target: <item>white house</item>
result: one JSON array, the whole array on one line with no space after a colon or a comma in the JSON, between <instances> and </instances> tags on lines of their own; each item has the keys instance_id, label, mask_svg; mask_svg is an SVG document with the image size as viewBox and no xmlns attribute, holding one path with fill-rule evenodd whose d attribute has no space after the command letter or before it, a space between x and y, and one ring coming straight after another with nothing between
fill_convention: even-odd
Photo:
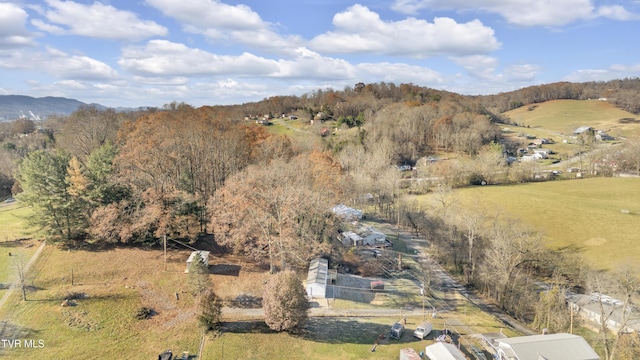
<instances>
[{"instance_id":1,"label":"white house","mask_svg":"<svg viewBox=\"0 0 640 360\"><path fill-rule=\"evenodd\" d=\"M210 252L208 251L204 251L198 250L200 251L193 251L188 258L186 264L187 262L187 266L185 272L186 273L188 273L190 269L191 264L195 261L197 255L199 255L201 262L206 266L210 265L209 264L209 256Z\"/></svg>"},{"instance_id":2,"label":"white house","mask_svg":"<svg viewBox=\"0 0 640 360\"><path fill-rule=\"evenodd\" d=\"M498 343L497 353L498 359L503 360L597 360L601 359L582 336L565 333L556 333L558 334L525 336L501 339L494 340Z\"/></svg>"},{"instance_id":3,"label":"white house","mask_svg":"<svg viewBox=\"0 0 640 360\"><path fill-rule=\"evenodd\" d=\"M551 153L552 152L548 149L540 148L539 149L535 149L533 150L534 154L541 154L544 159L548 158L548 157Z\"/></svg>"}]
</instances>

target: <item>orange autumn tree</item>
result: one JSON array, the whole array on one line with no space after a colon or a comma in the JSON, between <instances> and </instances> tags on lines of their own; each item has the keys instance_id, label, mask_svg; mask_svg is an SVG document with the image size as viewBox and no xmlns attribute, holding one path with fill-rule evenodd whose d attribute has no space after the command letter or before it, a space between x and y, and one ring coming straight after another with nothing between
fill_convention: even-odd
<instances>
[{"instance_id":1,"label":"orange autumn tree","mask_svg":"<svg viewBox=\"0 0 640 360\"><path fill-rule=\"evenodd\" d=\"M309 163L308 158L302 154L288 162L278 159L271 161L268 165L248 167L234 176L217 192L208 205L216 241L220 244L229 247L235 252L247 255L258 261L266 261L273 272L278 262L281 268L305 265L310 258L328 250L330 246L330 236L335 230L336 222L330 211L335 193L328 187L317 186L315 175L320 173L314 168L323 162Z\"/></svg>"}]
</instances>

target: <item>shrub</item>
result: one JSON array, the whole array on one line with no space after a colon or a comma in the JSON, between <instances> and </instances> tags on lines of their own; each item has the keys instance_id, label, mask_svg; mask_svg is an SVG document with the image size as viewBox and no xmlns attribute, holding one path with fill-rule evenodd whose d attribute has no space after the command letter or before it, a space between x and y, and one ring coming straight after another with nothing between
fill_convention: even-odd
<instances>
[{"instance_id":1,"label":"shrub","mask_svg":"<svg viewBox=\"0 0 640 360\"><path fill-rule=\"evenodd\" d=\"M300 280L294 272L290 271L285 271L276 274L269 280L264 291L263 302L263 306L265 314L265 322L270 329L277 331L290 331L295 329L305 322L308 316L309 304L306 297L306 291Z\"/></svg>"},{"instance_id":2,"label":"shrub","mask_svg":"<svg viewBox=\"0 0 640 360\"><path fill-rule=\"evenodd\" d=\"M138 320L145 320L151 318L155 313L155 312L152 308L146 307L142 307L137 310L135 314L135 318Z\"/></svg>"}]
</instances>

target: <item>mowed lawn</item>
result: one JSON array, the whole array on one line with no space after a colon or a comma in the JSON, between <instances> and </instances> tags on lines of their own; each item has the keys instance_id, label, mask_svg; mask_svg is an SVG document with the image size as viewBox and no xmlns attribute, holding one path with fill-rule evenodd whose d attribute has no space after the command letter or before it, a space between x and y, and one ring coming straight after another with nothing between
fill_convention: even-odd
<instances>
[{"instance_id":1,"label":"mowed lawn","mask_svg":"<svg viewBox=\"0 0 640 360\"><path fill-rule=\"evenodd\" d=\"M598 268L612 270L623 264L640 265L640 178L592 178L574 180L545 182L506 186L491 186L467 188L455 191L456 196L461 204L482 204L480 210L490 215L500 212L502 217L517 219L532 226L545 235L546 241L550 247L574 246L591 264ZM630 214L622 212L628 210Z\"/></svg>"},{"instance_id":2,"label":"mowed lawn","mask_svg":"<svg viewBox=\"0 0 640 360\"><path fill-rule=\"evenodd\" d=\"M581 126L590 126L600 130L608 131L612 136L625 136L640 135L640 117L617 108L613 105L604 101L594 100L553 100L537 104L527 105L504 113L513 121L531 128L542 128L548 131L570 135L574 130Z\"/></svg>"}]
</instances>

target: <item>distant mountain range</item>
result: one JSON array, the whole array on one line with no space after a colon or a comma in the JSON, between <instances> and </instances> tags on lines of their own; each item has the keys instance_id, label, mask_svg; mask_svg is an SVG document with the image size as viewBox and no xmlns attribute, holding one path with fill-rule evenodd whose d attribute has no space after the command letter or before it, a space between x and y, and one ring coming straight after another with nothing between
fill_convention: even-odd
<instances>
[{"instance_id":1,"label":"distant mountain range","mask_svg":"<svg viewBox=\"0 0 640 360\"><path fill-rule=\"evenodd\" d=\"M107 107L94 103L89 104L73 99L61 97L46 97L36 98L28 96L18 95L0 95L0 121L11 121L23 117L34 120L43 119L51 115L68 115L74 112L81 106L93 106L104 111ZM122 111L143 110L148 108L141 107L139 108L116 108L115 111Z\"/></svg>"},{"instance_id":2,"label":"distant mountain range","mask_svg":"<svg viewBox=\"0 0 640 360\"><path fill-rule=\"evenodd\" d=\"M68 115L74 112L81 106L85 106L90 105L77 100L60 97L48 97L36 98L28 96L18 95L0 95L0 121L9 121L24 117L34 120L38 118L43 119L51 115ZM90 104L98 108L107 109L104 106L97 104Z\"/></svg>"}]
</instances>

